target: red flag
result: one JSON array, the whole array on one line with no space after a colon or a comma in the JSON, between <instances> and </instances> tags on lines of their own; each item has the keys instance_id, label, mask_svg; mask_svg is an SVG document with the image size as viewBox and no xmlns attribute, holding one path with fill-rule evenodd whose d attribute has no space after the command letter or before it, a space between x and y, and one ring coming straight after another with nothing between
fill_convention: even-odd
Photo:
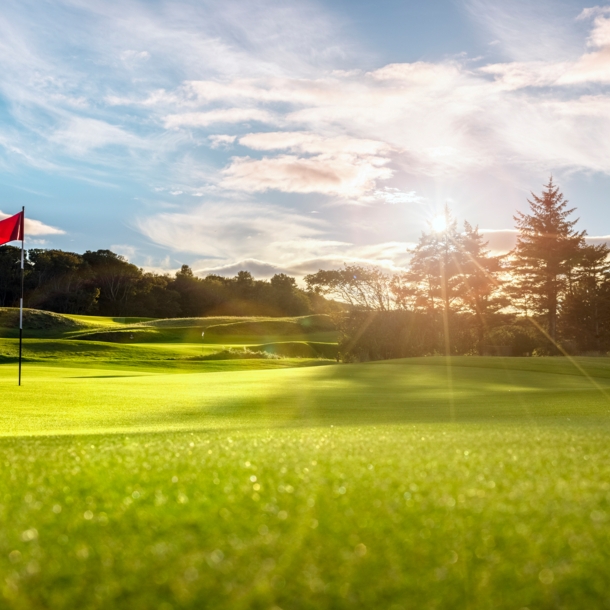
<instances>
[{"instance_id":1,"label":"red flag","mask_svg":"<svg viewBox=\"0 0 610 610\"><path fill-rule=\"evenodd\" d=\"M22 212L0 221L0 245L5 244L11 241L19 240L23 240L24 236L24 231L23 212Z\"/></svg>"}]
</instances>

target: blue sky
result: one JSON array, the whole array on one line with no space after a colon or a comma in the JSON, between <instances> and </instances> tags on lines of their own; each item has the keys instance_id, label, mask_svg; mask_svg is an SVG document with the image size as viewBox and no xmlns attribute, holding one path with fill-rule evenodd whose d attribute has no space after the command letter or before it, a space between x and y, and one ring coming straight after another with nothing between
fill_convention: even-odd
<instances>
[{"instance_id":1,"label":"blue sky","mask_svg":"<svg viewBox=\"0 0 610 610\"><path fill-rule=\"evenodd\" d=\"M25 205L30 219L28 245L78 251L109 247L145 268L171 272L186 262L202 275L249 269L259 278L281 271L298 275L351 262L366 262L392 269L406 265L407 250L447 202L457 217L481 226L496 251L508 248L513 238L513 215L552 173L577 211L593 242L604 241L610 230L610 7L567 0L550 1L448 0L422 2L331 0L325 2L105 0L94 3L83 0L4 0L0 26L0 211L9 215Z\"/></svg>"}]
</instances>

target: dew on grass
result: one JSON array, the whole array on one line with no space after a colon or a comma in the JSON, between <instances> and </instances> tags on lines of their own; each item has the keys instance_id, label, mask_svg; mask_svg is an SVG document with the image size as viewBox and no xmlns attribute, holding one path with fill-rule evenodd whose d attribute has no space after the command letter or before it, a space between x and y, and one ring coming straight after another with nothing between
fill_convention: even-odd
<instances>
[{"instance_id":1,"label":"dew on grass","mask_svg":"<svg viewBox=\"0 0 610 610\"><path fill-rule=\"evenodd\" d=\"M32 541L37 539L38 537L38 533L37 529L33 528L31 528L22 532L21 537L22 540L26 542Z\"/></svg>"},{"instance_id":2,"label":"dew on grass","mask_svg":"<svg viewBox=\"0 0 610 610\"><path fill-rule=\"evenodd\" d=\"M12 550L8 555L10 562L16 564L14 563L19 563L21 560L22 555L20 551L18 550Z\"/></svg>"},{"instance_id":3,"label":"dew on grass","mask_svg":"<svg viewBox=\"0 0 610 610\"><path fill-rule=\"evenodd\" d=\"M213 564L218 564L222 562L224 558L224 553L219 549L215 549L209 556L209 561Z\"/></svg>"}]
</instances>

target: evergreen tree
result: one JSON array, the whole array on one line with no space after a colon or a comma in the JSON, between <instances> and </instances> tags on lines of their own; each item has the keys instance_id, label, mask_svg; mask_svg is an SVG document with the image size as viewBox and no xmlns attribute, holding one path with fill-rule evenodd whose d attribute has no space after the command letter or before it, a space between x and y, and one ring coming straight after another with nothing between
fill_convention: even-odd
<instances>
[{"instance_id":1,"label":"evergreen tree","mask_svg":"<svg viewBox=\"0 0 610 610\"><path fill-rule=\"evenodd\" d=\"M569 338L583 351L606 351L610 346L610 263L608 259L610 255L610 250L604 243L596 246L583 246L580 250L580 255L576 266L571 275L569 290L562 307L561 320L562 333Z\"/></svg>"},{"instance_id":2,"label":"evergreen tree","mask_svg":"<svg viewBox=\"0 0 610 610\"><path fill-rule=\"evenodd\" d=\"M479 232L478 226L474 227L467 222L464 222L464 232L459 236L460 254L459 259L460 281L458 291L463 309L475 315L478 347L480 353L486 331L489 325L489 317L508 305L508 300L502 291L502 282L500 278L502 267L500 256L492 256L487 248L487 243Z\"/></svg>"},{"instance_id":3,"label":"evergreen tree","mask_svg":"<svg viewBox=\"0 0 610 610\"><path fill-rule=\"evenodd\" d=\"M445 206L443 227L435 230L432 226L430 233L422 233L417 245L411 252L412 256L408 272L405 274L403 286L406 290L405 294L411 292L414 308L427 312L430 326L437 329L432 335L438 337L438 332L442 326L443 348L446 354L451 353L453 315L459 298L461 259L461 237L458 231L456 220L452 217L448 207ZM436 339L432 337L432 343L437 350L440 346ZM437 318L437 313L442 313L441 318Z\"/></svg>"},{"instance_id":4,"label":"evergreen tree","mask_svg":"<svg viewBox=\"0 0 610 610\"><path fill-rule=\"evenodd\" d=\"M579 232L574 229L578 219L568 220L575 208L567 208L567 202L551 178L540 197L532 193L532 199L528 201L530 208L530 214L520 212L514 217L518 232L517 243L512 253L512 273L514 279L511 288L513 303L526 311L545 316L548 334L555 343L557 339L557 317L562 298L565 294L571 270L575 266L579 250L583 245L585 232Z\"/></svg>"},{"instance_id":5,"label":"evergreen tree","mask_svg":"<svg viewBox=\"0 0 610 610\"><path fill-rule=\"evenodd\" d=\"M428 233L422 233L418 243L413 250L409 270L404 279L411 284L415 296L414 303L416 309L433 312L440 307L446 315L450 314L454 302L458 297L461 250L460 235L457 229L457 223L446 206L444 211L445 225L441 230L432 230Z\"/></svg>"}]
</instances>

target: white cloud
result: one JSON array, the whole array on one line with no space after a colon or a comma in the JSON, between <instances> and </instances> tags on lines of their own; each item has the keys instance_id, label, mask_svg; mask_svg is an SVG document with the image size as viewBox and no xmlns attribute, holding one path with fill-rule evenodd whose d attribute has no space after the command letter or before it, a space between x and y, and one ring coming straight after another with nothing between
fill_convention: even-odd
<instances>
[{"instance_id":1,"label":"white cloud","mask_svg":"<svg viewBox=\"0 0 610 610\"><path fill-rule=\"evenodd\" d=\"M319 155L312 157L300 157L293 155L280 155L272 158L254 159L247 157L234 157L231 163L223 172L224 177L220 184L223 188L255 192L264 192L268 190L277 190L296 193L322 193L344 197L359 197L373 188L377 180L391 178L392 170L383 166L389 160L378 157L361 157L354 155L345 154L341 155Z\"/></svg>"},{"instance_id":2,"label":"white cloud","mask_svg":"<svg viewBox=\"0 0 610 610\"><path fill-rule=\"evenodd\" d=\"M236 136L234 135L225 135L219 134L221 135L212 135L207 137L210 142L212 148L226 147L235 142Z\"/></svg>"},{"instance_id":3,"label":"white cloud","mask_svg":"<svg viewBox=\"0 0 610 610\"><path fill-rule=\"evenodd\" d=\"M241 123L253 121L267 123L278 122L271 113L261 109L251 108L227 108L201 112L193 112L169 115L164 118L164 125L166 129L172 129L182 127L207 127L213 124L220 123Z\"/></svg>"},{"instance_id":4,"label":"white cloud","mask_svg":"<svg viewBox=\"0 0 610 610\"><path fill-rule=\"evenodd\" d=\"M254 150L266 151L277 150L289 150L293 152L313 154L321 153L328 154L341 154L345 153L366 156L372 156L387 152L390 148L386 142L345 136L326 137L312 132L263 132L247 134L239 139L240 144Z\"/></svg>"},{"instance_id":5,"label":"white cloud","mask_svg":"<svg viewBox=\"0 0 610 610\"><path fill-rule=\"evenodd\" d=\"M97 119L74 117L50 136L51 140L68 150L72 154L81 155L91 150L113 145L125 146L138 148L144 146L141 139L119 127Z\"/></svg>"},{"instance_id":6,"label":"white cloud","mask_svg":"<svg viewBox=\"0 0 610 610\"><path fill-rule=\"evenodd\" d=\"M110 246L110 250L118 254L124 256L128 260L133 260L136 256L138 252L137 248L131 245L125 244L114 244Z\"/></svg>"},{"instance_id":7,"label":"white cloud","mask_svg":"<svg viewBox=\"0 0 610 610\"><path fill-rule=\"evenodd\" d=\"M591 19L591 17L595 17L599 15L610 14L610 7L606 6L604 7L598 6L593 7L584 8L578 16L577 15L577 20Z\"/></svg>"},{"instance_id":8,"label":"white cloud","mask_svg":"<svg viewBox=\"0 0 610 610\"><path fill-rule=\"evenodd\" d=\"M298 244L306 240L317 239L323 232L326 225L322 221L268 204L240 203L208 203L191 212L177 213L164 213L138 220L138 225L141 231L156 243L166 246L178 251L189 252L220 260L255 257L257 253L272 253L282 258L289 254L284 244Z\"/></svg>"},{"instance_id":9,"label":"white cloud","mask_svg":"<svg viewBox=\"0 0 610 610\"><path fill-rule=\"evenodd\" d=\"M156 243L170 248L175 251L188 252L204 257L192 266L200 276L209 273L233 275L240 269L255 271L261 277L268 277L277 272L285 272L299 277L322 268L334 268L350 262L378 265L389 270L401 269L409 258L408 250L413 244L406 242L386 242L361 246L332 237L333 226L319 218L293 212L267 204L226 204L217 203L203 205L188 213L163 213L140 219L137 225L145 235Z\"/></svg>"},{"instance_id":10,"label":"white cloud","mask_svg":"<svg viewBox=\"0 0 610 610\"><path fill-rule=\"evenodd\" d=\"M424 197L420 196L414 191L404 192L397 188L390 187L386 187L383 189L374 191L368 199L373 202L376 201L380 201L389 204L423 204L426 200Z\"/></svg>"},{"instance_id":11,"label":"white cloud","mask_svg":"<svg viewBox=\"0 0 610 610\"><path fill-rule=\"evenodd\" d=\"M39 220L28 218L26 213L25 224L25 237L27 241L29 236L50 235L62 235L66 233L63 230L46 224ZM0 211L0 220L7 218L14 214L7 214Z\"/></svg>"},{"instance_id":12,"label":"white cloud","mask_svg":"<svg viewBox=\"0 0 610 610\"><path fill-rule=\"evenodd\" d=\"M610 235L594 236L585 236L585 240L588 245L599 245L604 244L610 246Z\"/></svg>"},{"instance_id":13,"label":"white cloud","mask_svg":"<svg viewBox=\"0 0 610 610\"><path fill-rule=\"evenodd\" d=\"M120 58L128 65L133 65L139 62L148 61L151 56L149 52L145 51L138 51L129 49L125 51L120 54Z\"/></svg>"}]
</instances>

